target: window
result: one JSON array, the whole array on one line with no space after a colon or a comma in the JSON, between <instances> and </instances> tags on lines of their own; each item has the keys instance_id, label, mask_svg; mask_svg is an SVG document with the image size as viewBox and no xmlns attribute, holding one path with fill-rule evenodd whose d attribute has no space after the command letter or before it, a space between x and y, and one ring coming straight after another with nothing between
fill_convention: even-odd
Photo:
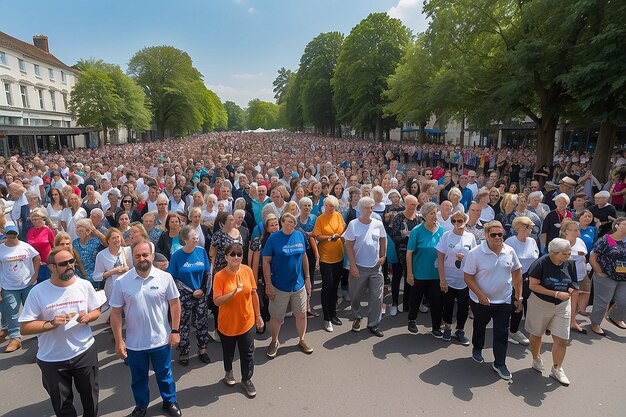
<instances>
[{"instance_id":1,"label":"window","mask_svg":"<svg viewBox=\"0 0 626 417\"><path fill-rule=\"evenodd\" d=\"M0 64L6 66L8 65L7 56L5 52L0 51Z\"/></svg>"},{"instance_id":2,"label":"window","mask_svg":"<svg viewBox=\"0 0 626 417\"><path fill-rule=\"evenodd\" d=\"M41 75L40 66L38 64L34 64L34 70L35 74L37 77L41 77Z\"/></svg>"},{"instance_id":3,"label":"window","mask_svg":"<svg viewBox=\"0 0 626 417\"><path fill-rule=\"evenodd\" d=\"M68 110L67 93L62 93L63 104L64 106L64 111L67 112Z\"/></svg>"},{"instance_id":4,"label":"window","mask_svg":"<svg viewBox=\"0 0 626 417\"><path fill-rule=\"evenodd\" d=\"M61 71L61 81L62 83L66 83L66 75L64 71Z\"/></svg>"},{"instance_id":5,"label":"window","mask_svg":"<svg viewBox=\"0 0 626 417\"><path fill-rule=\"evenodd\" d=\"M26 73L26 64L24 60L20 59L18 59L18 62L19 68L22 73Z\"/></svg>"},{"instance_id":6,"label":"window","mask_svg":"<svg viewBox=\"0 0 626 417\"><path fill-rule=\"evenodd\" d=\"M38 96L39 100L39 105L41 110L45 109L44 108L44 101L43 90L41 89L37 89Z\"/></svg>"},{"instance_id":7,"label":"window","mask_svg":"<svg viewBox=\"0 0 626 417\"><path fill-rule=\"evenodd\" d=\"M50 94L51 99L52 111L56 111L56 95L54 91L51 91Z\"/></svg>"},{"instance_id":8,"label":"window","mask_svg":"<svg viewBox=\"0 0 626 417\"><path fill-rule=\"evenodd\" d=\"M13 104L11 92L11 84L7 83L4 83L4 87L7 103L8 106L12 106Z\"/></svg>"},{"instance_id":9,"label":"window","mask_svg":"<svg viewBox=\"0 0 626 417\"><path fill-rule=\"evenodd\" d=\"M30 107L28 97L27 91L27 87L25 86L20 86L20 90L21 94L22 102L24 108L28 108Z\"/></svg>"},{"instance_id":10,"label":"window","mask_svg":"<svg viewBox=\"0 0 626 417\"><path fill-rule=\"evenodd\" d=\"M54 76L54 70L51 68L49 68L49 78L50 80L54 80L55 79Z\"/></svg>"}]
</instances>

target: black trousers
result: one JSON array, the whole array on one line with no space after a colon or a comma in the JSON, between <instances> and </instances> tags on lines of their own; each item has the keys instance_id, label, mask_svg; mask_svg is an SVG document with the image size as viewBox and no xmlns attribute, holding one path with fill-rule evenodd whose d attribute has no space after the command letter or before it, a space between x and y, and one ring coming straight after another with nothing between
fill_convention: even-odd
<instances>
[{"instance_id":1,"label":"black trousers","mask_svg":"<svg viewBox=\"0 0 626 417\"><path fill-rule=\"evenodd\" d=\"M429 306L433 331L441 328L442 310L442 297L439 283L439 279L429 280L421 280L415 279L410 292L410 300L408 321L412 321L416 320L418 314L420 303L425 293L429 300Z\"/></svg>"},{"instance_id":2,"label":"black trousers","mask_svg":"<svg viewBox=\"0 0 626 417\"><path fill-rule=\"evenodd\" d=\"M411 288L406 281L407 271L405 262L401 262L397 263L392 263L392 271L393 271L391 284L392 304L398 306L399 304L399 299L400 283L402 278L404 277L404 285L403 298L402 303L404 312L408 311L409 309L410 290Z\"/></svg>"},{"instance_id":3,"label":"black trousers","mask_svg":"<svg viewBox=\"0 0 626 417\"><path fill-rule=\"evenodd\" d=\"M324 321L330 321L332 317L336 317L337 290L340 282L343 268L343 260L335 263L330 263L320 262L320 271L322 280L321 297L321 301Z\"/></svg>"},{"instance_id":4,"label":"black trousers","mask_svg":"<svg viewBox=\"0 0 626 417\"><path fill-rule=\"evenodd\" d=\"M73 403L73 396L72 381L80 396L84 417L96 417L98 413L99 387L98 382L98 366L97 351L94 343L87 351L67 361L55 362L45 362L38 359L37 363L41 370L43 386L49 394L53 409L57 417L77 417L77 413Z\"/></svg>"},{"instance_id":5,"label":"black trousers","mask_svg":"<svg viewBox=\"0 0 626 417\"><path fill-rule=\"evenodd\" d=\"M254 343L256 331L256 327L254 325L248 330L242 334L234 336L228 336L218 331L221 343L223 355L224 370L228 372L232 370L232 363L234 358L235 348L238 347L240 359L241 373L243 380L249 380L252 378L254 369L254 352L255 348Z\"/></svg>"},{"instance_id":6,"label":"black trousers","mask_svg":"<svg viewBox=\"0 0 626 417\"><path fill-rule=\"evenodd\" d=\"M493 319L493 344L494 362L496 366L500 366L505 365L506 354L508 345L508 339L509 321L511 313L511 304L497 304L483 305L470 300L472 310L474 315L472 344L474 349L482 350L484 347L486 328L489 322Z\"/></svg>"},{"instance_id":7,"label":"black trousers","mask_svg":"<svg viewBox=\"0 0 626 417\"><path fill-rule=\"evenodd\" d=\"M531 293L529 286L529 278L525 275L523 282L522 296L523 298L523 310L518 313L515 312L515 308L512 306L510 325L510 332L515 333L519 330L519 326L524 313L528 312L527 311L527 300ZM512 300L511 302L513 306L516 297L515 290L513 290Z\"/></svg>"},{"instance_id":8,"label":"black trousers","mask_svg":"<svg viewBox=\"0 0 626 417\"><path fill-rule=\"evenodd\" d=\"M312 249L309 248L306 252L307 257L309 265L309 273L311 286L311 290L313 289L314 285L314 280L316 261L315 254Z\"/></svg>"},{"instance_id":9,"label":"black trousers","mask_svg":"<svg viewBox=\"0 0 626 417\"><path fill-rule=\"evenodd\" d=\"M456 329L463 330L467 320L469 312L469 291L468 287L461 289L455 289L451 287L448 287L448 291L443 296L443 311L442 315L444 323L451 324L452 322L453 315L455 300L457 305Z\"/></svg>"}]
</instances>

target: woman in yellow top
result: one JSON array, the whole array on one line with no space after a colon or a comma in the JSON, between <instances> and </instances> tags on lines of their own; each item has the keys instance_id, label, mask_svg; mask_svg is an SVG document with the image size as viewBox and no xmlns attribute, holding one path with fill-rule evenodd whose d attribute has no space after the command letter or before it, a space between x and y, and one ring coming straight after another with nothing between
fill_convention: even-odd
<instances>
[{"instance_id":1,"label":"woman in yellow top","mask_svg":"<svg viewBox=\"0 0 626 417\"><path fill-rule=\"evenodd\" d=\"M319 264L319 269L322 277L321 300L324 324L324 329L329 332L333 332L333 325L341 325L342 323L336 315L337 290L341 279L344 255L343 242L341 236L345 229L345 223L341 214L336 210L339 205L338 199L330 194L324 201L324 212L318 216L311 234L318 242Z\"/></svg>"},{"instance_id":2,"label":"woman in yellow top","mask_svg":"<svg viewBox=\"0 0 626 417\"><path fill-rule=\"evenodd\" d=\"M224 382L229 386L234 386L236 382L233 375L232 364L236 345L238 345L242 375L241 384L247 395L252 398L256 396L256 390L251 380L253 374L254 342L256 329L261 329L264 325L260 312L259 299L256 290L256 282L251 268L246 265L242 264L243 254L243 248L240 243L234 242L227 246L224 252L227 266L215 275L213 285L214 304L220 308L217 326L222 348L225 373Z\"/></svg>"}]
</instances>

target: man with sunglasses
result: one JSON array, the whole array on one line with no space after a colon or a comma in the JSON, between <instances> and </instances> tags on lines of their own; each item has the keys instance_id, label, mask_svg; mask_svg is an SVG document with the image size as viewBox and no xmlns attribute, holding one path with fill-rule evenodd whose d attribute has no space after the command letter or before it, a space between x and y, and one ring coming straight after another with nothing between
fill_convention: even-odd
<instances>
[{"instance_id":1,"label":"man with sunglasses","mask_svg":"<svg viewBox=\"0 0 626 417\"><path fill-rule=\"evenodd\" d=\"M104 300L100 300L89 281L77 278L75 274L75 259L69 251L62 249L56 249L50 252L47 262L52 274L51 278L34 287L29 295L19 320L22 335L37 335L38 341L37 363L41 369L44 388L49 394L55 414L60 417L78 415L72 403L72 381L80 396L84 417L94 417L98 415L98 399L99 399L97 351L89 324L100 317L100 308Z\"/></svg>"},{"instance_id":2,"label":"man with sunglasses","mask_svg":"<svg viewBox=\"0 0 626 417\"><path fill-rule=\"evenodd\" d=\"M493 348L495 360L492 367L502 379L511 380L511 374L505 365L509 331L509 321L512 309L511 302L514 287L516 296L513 307L518 313L523 308L522 299L522 275L521 264L513 248L504 243L504 229L500 221L492 221L484 225L485 240L478 246L470 251L466 258L464 269L464 279L470 290L470 304L474 315L472 344L473 344L472 356L473 360L479 363L483 363L482 350L484 346L486 328L489 322L493 319Z\"/></svg>"}]
</instances>

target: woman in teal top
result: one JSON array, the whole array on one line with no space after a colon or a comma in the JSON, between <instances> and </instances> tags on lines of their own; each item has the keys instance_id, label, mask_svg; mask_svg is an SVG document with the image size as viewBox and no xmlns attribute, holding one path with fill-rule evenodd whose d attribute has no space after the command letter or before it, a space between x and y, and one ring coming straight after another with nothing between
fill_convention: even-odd
<instances>
[{"instance_id":1,"label":"woman in teal top","mask_svg":"<svg viewBox=\"0 0 626 417\"><path fill-rule=\"evenodd\" d=\"M436 338L442 338L443 334L441 330L442 310L442 301L437 264L437 252L436 247L445 229L437 224L437 204L430 202L423 204L421 210L421 216L425 221L412 230L409 236L406 258L407 264L407 283L411 286L410 293L408 330L413 333L417 333L416 319L422 297L426 295L429 301L432 324L432 335Z\"/></svg>"}]
</instances>

